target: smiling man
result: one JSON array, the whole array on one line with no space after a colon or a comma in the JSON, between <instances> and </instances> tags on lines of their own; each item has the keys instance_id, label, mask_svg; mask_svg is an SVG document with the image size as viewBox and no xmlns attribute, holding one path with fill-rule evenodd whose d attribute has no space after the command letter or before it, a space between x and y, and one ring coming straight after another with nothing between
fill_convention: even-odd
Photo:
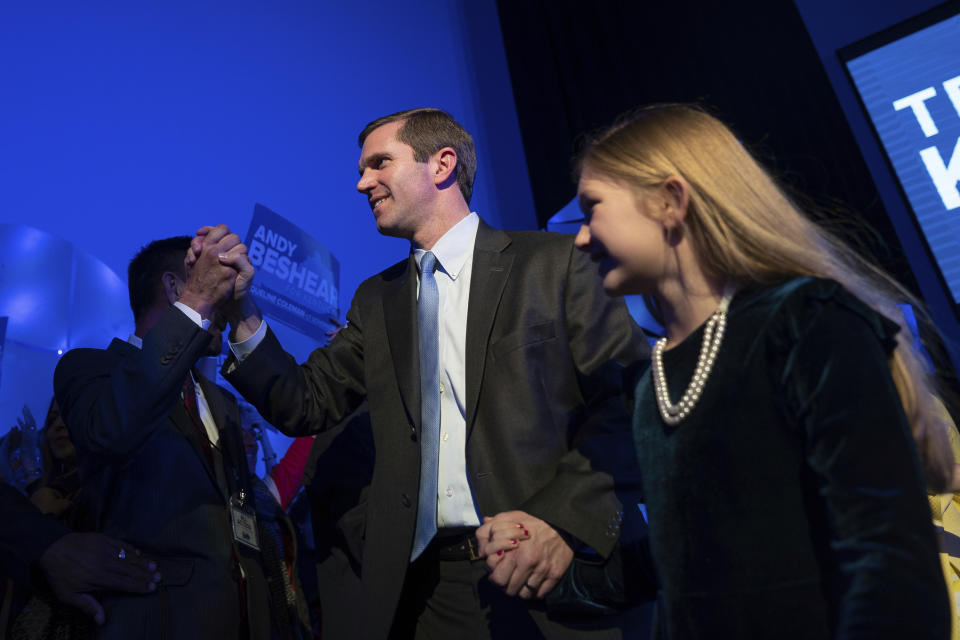
<instances>
[{"instance_id":1,"label":"smiling man","mask_svg":"<svg viewBox=\"0 0 960 640\"><path fill-rule=\"evenodd\" d=\"M608 299L588 258L574 249L571 235L493 230L468 208L477 164L472 137L448 114L434 109L417 109L379 118L361 131L358 191L367 198L380 233L409 239L412 252L403 260L360 285L347 316L348 324L327 347L317 350L300 366L285 354L248 295L231 322L234 357L225 364L225 376L271 423L292 436L332 429L367 399L377 455L367 503L362 573L365 598L357 604L357 625L371 638L584 637L585 627L618 638L612 622L548 619L541 600L568 568L575 551L587 546L606 556L617 542L622 512L605 457L630 440L622 386L622 368L647 356L646 342L622 303ZM502 553L480 558L480 547L493 540L506 540L509 547ZM203 229L192 246L194 257L206 251ZM238 281L248 282L253 268L246 264Z\"/></svg>"}]
</instances>

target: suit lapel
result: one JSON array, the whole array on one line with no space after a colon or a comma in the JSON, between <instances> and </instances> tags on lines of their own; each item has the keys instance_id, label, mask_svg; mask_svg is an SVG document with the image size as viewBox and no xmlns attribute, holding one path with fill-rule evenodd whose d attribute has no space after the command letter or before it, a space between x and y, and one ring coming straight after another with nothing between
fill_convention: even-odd
<instances>
[{"instance_id":1,"label":"suit lapel","mask_svg":"<svg viewBox=\"0 0 960 640\"><path fill-rule=\"evenodd\" d=\"M383 313L390 352L395 370L395 375L408 420L419 432L420 418L420 407L418 339L416 320L416 268L412 252L406 264L406 270L389 284L383 296Z\"/></svg>"},{"instance_id":2,"label":"suit lapel","mask_svg":"<svg viewBox=\"0 0 960 640\"><path fill-rule=\"evenodd\" d=\"M483 374L489 339L505 286L509 277L514 257L512 253L506 251L511 239L503 232L490 227L481 220L478 228L474 251L470 290L466 335L465 374L466 396L466 433L468 440L473 427Z\"/></svg>"},{"instance_id":3,"label":"suit lapel","mask_svg":"<svg viewBox=\"0 0 960 640\"><path fill-rule=\"evenodd\" d=\"M225 483L224 492L231 493L241 488L250 490L249 474L244 471L248 469L239 427L239 416L237 412L235 403L228 403L217 386L200 373L194 375L202 389L213 419L219 431L220 452Z\"/></svg>"},{"instance_id":4,"label":"suit lapel","mask_svg":"<svg viewBox=\"0 0 960 640\"><path fill-rule=\"evenodd\" d=\"M180 434L190 443L191 447L206 471L213 484L223 492L221 484L217 479L215 470L211 467L203 448L202 435L198 432L186 410L182 400L178 393L177 400L170 409L169 420ZM196 374L194 379L199 380L209 407L217 425L222 425L224 417L223 407L218 393L215 393L215 387L201 375ZM142 351L129 343L115 338L107 349L125 359L139 357Z\"/></svg>"},{"instance_id":5,"label":"suit lapel","mask_svg":"<svg viewBox=\"0 0 960 640\"><path fill-rule=\"evenodd\" d=\"M212 482L226 498L225 491L226 489L218 479L216 471L211 465L204 451L204 444L203 440L206 436L197 429L194 425L181 399L170 413L170 418L179 432L186 438L206 471ZM199 381L209 408L215 421L219 425L223 415L221 407L214 408L217 403L217 394L213 393L209 384L201 375L195 374L194 379ZM214 456L219 455L214 451Z\"/></svg>"}]
</instances>

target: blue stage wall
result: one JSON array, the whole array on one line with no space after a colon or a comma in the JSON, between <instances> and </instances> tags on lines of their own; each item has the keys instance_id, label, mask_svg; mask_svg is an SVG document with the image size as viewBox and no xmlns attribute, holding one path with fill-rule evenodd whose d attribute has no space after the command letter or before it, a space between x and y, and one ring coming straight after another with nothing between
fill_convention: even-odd
<instances>
[{"instance_id":1,"label":"blue stage wall","mask_svg":"<svg viewBox=\"0 0 960 640\"><path fill-rule=\"evenodd\" d=\"M126 264L139 247L155 238L193 233L200 224L225 222L244 236L257 201L289 219L327 246L340 262L340 318L361 280L407 255L406 242L379 236L365 198L357 193L357 133L368 120L406 108L431 105L451 111L475 136L480 160L473 207L492 224L512 228L535 228L535 218L494 0L339 3L316 1L222 3L173 0L139 2L41 0L0 6L0 223L27 224L69 241L80 252L100 259L126 283ZM15 374L40 390L30 406L41 422L52 387L52 364L8 370L19 358L4 360L0 390ZM290 349L302 358L318 341L278 328ZM0 434L14 422L12 413L0 413Z\"/></svg>"},{"instance_id":2,"label":"blue stage wall","mask_svg":"<svg viewBox=\"0 0 960 640\"><path fill-rule=\"evenodd\" d=\"M0 9L0 174L3 198L1 222L24 222L64 237L99 258L125 279L125 265L137 247L155 238L194 231L199 224L225 222L244 233L257 201L295 222L330 248L341 262L341 309L362 279L403 256L408 249L403 241L378 237L365 199L355 192L358 130L372 118L412 106L437 106L451 111L476 137L480 159L475 208L492 223L512 227L536 226L494 3L433 0L399 3L381 0L356 4L327 2L225 3L173 1L79 3L41 0L29 3L5 3Z\"/></svg>"}]
</instances>

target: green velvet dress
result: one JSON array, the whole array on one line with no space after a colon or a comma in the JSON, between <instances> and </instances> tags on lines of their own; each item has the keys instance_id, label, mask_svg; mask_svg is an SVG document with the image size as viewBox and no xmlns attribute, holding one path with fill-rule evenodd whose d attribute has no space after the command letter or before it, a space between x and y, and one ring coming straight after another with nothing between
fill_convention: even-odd
<instances>
[{"instance_id":1,"label":"green velvet dress","mask_svg":"<svg viewBox=\"0 0 960 640\"><path fill-rule=\"evenodd\" d=\"M875 313L833 281L800 277L775 287L740 290L729 308L726 331L714 368L693 411L678 426L667 426L658 413L649 369L638 382L633 429L650 524L650 548L660 585L656 621L659 638L947 638L949 633L948 603L918 455L889 370L888 357L895 345L896 325ZM702 327L662 356L671 400L676 401L690 382L702 341Z\"/></svg>"}]
</instances>

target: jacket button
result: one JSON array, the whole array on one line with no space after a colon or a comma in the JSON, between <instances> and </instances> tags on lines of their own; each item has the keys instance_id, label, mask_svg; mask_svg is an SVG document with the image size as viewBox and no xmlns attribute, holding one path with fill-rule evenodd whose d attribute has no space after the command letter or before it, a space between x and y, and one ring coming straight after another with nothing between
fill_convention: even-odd
<instances>
[{"instance_id":1,"label":"jacket button","mask_svg":"<svg viewBox=\"0 0 960 640\"><path fill-rule=\"evenodd\" d=\"M411 505L411 501L408 495L402 492L401 497L401 501L404 507L405 507L409 508Z\"/></svg>"}]
</instances>

